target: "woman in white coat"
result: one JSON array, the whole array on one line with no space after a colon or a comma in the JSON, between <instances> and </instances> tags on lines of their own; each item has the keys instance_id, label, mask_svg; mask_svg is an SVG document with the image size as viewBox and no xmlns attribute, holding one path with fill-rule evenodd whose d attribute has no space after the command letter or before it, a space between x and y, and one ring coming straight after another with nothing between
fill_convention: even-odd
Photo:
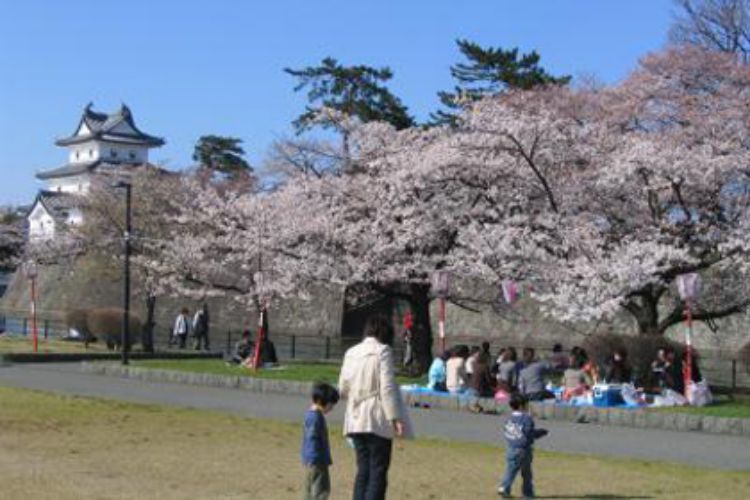
<instances>
[{"instance_id":1,"label":"woman in white coat","mask_svg":"<svg viewBox=\"0 0 750 500\"><path fill-rule=\"evenodd\" d=\"M366 324L364 340L346 351L339 380L339 391L347 401L344 423L344 434L352 439L356 452L357 468L353 500L384 500L387 487L387 475L391 457L393 438L405 435L405 416L398 385L395 379L393 357L391 346L394 335L392 325L385 317L378 316L369 318Z\"/></svg>"}]
</instances>

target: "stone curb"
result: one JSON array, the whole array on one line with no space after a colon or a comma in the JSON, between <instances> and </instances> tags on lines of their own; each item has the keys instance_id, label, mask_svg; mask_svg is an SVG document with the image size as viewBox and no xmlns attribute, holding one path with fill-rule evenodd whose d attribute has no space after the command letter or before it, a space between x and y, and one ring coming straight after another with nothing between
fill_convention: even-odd
<instances>
[{"instance_id":1,"label":"stone curb","mask_svg":"<svg viewBox=\"0 0 750 500\"><path fill-rule=\"evenodd\" d=\"M312 382L289 381L239 376L233 376L203 373L185 372L174 370L167 370L97 363L91 363L83 362L82 371L88 373L152 382L180 383L180 384L227 388L247 390L252 392L309 396L313 386Z\"/></svg>"},{"instance_id":2,"label":"stone curb","mask_svg":"<svg viewBox=\"0 0 750 500\"><path fill-rule=\"evenodd\" d=\"M660 429L677 431L735 435L750 437L750 419L703 416L674 412L631 409L562 406L554 404L531 402L530 407L531 414L539 420L566 421L576 423L588 423L645 429ZM153 382L162 382L237 389L260 393L309 396L313 382L306 382L187 372L116 365L112 364L83 362L82 367L83 372ZM472 411L479 405L484 413L507 414L510 410L507 404L497 402L491 398L477 398L461 396L440 396L404 392L404 402L409 408L418 406L451 411Z\"/></svg>"}]
</instances>

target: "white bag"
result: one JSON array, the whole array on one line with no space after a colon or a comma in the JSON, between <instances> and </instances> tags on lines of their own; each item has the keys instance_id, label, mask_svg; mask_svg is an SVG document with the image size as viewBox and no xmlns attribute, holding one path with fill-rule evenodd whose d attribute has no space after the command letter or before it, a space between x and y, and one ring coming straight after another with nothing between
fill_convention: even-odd
<instances>
[{"instance_id":1,"label":"white bag","mask_svg":"<svg viewBox=\"0 0 750 500\"><path fill-rule=\"evenodd\" d=\"M675 391L670 389L666 389L663 394L662 398L663 406L684 406L688 404L687 399L681 394Z\"/></svg>"},{"instance_id":2,"label":"white bag","mask_svg":"<svg viewBox=\"0 0 750 500\"><path fill-rule=\"evenodd\" d=\"M697 383L690 382L687 388L687 399L690 405L695 406L705 406L711 404L713 400L711 392L707 383L704 379Z\"/></svg>"}]
</instances>

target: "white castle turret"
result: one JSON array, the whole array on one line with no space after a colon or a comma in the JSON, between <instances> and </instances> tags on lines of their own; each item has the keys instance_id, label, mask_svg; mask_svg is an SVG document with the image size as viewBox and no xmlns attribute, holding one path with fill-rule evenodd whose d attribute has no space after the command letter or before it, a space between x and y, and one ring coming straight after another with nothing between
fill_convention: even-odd
<instances>
[{"instance_id":1,"label":"white castle turret","mask_svg":"<svg viewBox=\"0 0 750 500\"><path fill-rule=\"evenodd\" d=\"M57 223L80 224L84 218L80 208L81 196L85 196L89 189L92 175L98 172L129 166L147 165L149 148L159 147L164 144L164 140L141 132L136 126L130 109L124 103L116 113L110 114L94 112L90 103L85 109L74 133L69 137L57 140L56 145L68 148L68 162L61 167L37 173L36 178L47 182L47 187L40 191L28 214L29 234L30 239L48 239L54 237Z\"/></svg>"}]
</instances>

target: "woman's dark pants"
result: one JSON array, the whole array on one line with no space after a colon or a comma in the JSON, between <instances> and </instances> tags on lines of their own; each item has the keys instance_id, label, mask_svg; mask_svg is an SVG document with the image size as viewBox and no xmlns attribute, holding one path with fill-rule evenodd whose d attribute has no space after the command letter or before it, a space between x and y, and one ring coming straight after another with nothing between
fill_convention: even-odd
<instances>
[{"instance_id":1,"label":"woman's dark pants","mask_svg":"<svg viewBox=\"0 0 750 500\"><path fill-rule=\"evenodd\" d=\"M354 442L357 460L357 470L354 487L353 500L381 500L385 499L387 484L387 475L390 463L392 448L392 440L369 433L349 435Z\"/></svg>"}]
</instances>

